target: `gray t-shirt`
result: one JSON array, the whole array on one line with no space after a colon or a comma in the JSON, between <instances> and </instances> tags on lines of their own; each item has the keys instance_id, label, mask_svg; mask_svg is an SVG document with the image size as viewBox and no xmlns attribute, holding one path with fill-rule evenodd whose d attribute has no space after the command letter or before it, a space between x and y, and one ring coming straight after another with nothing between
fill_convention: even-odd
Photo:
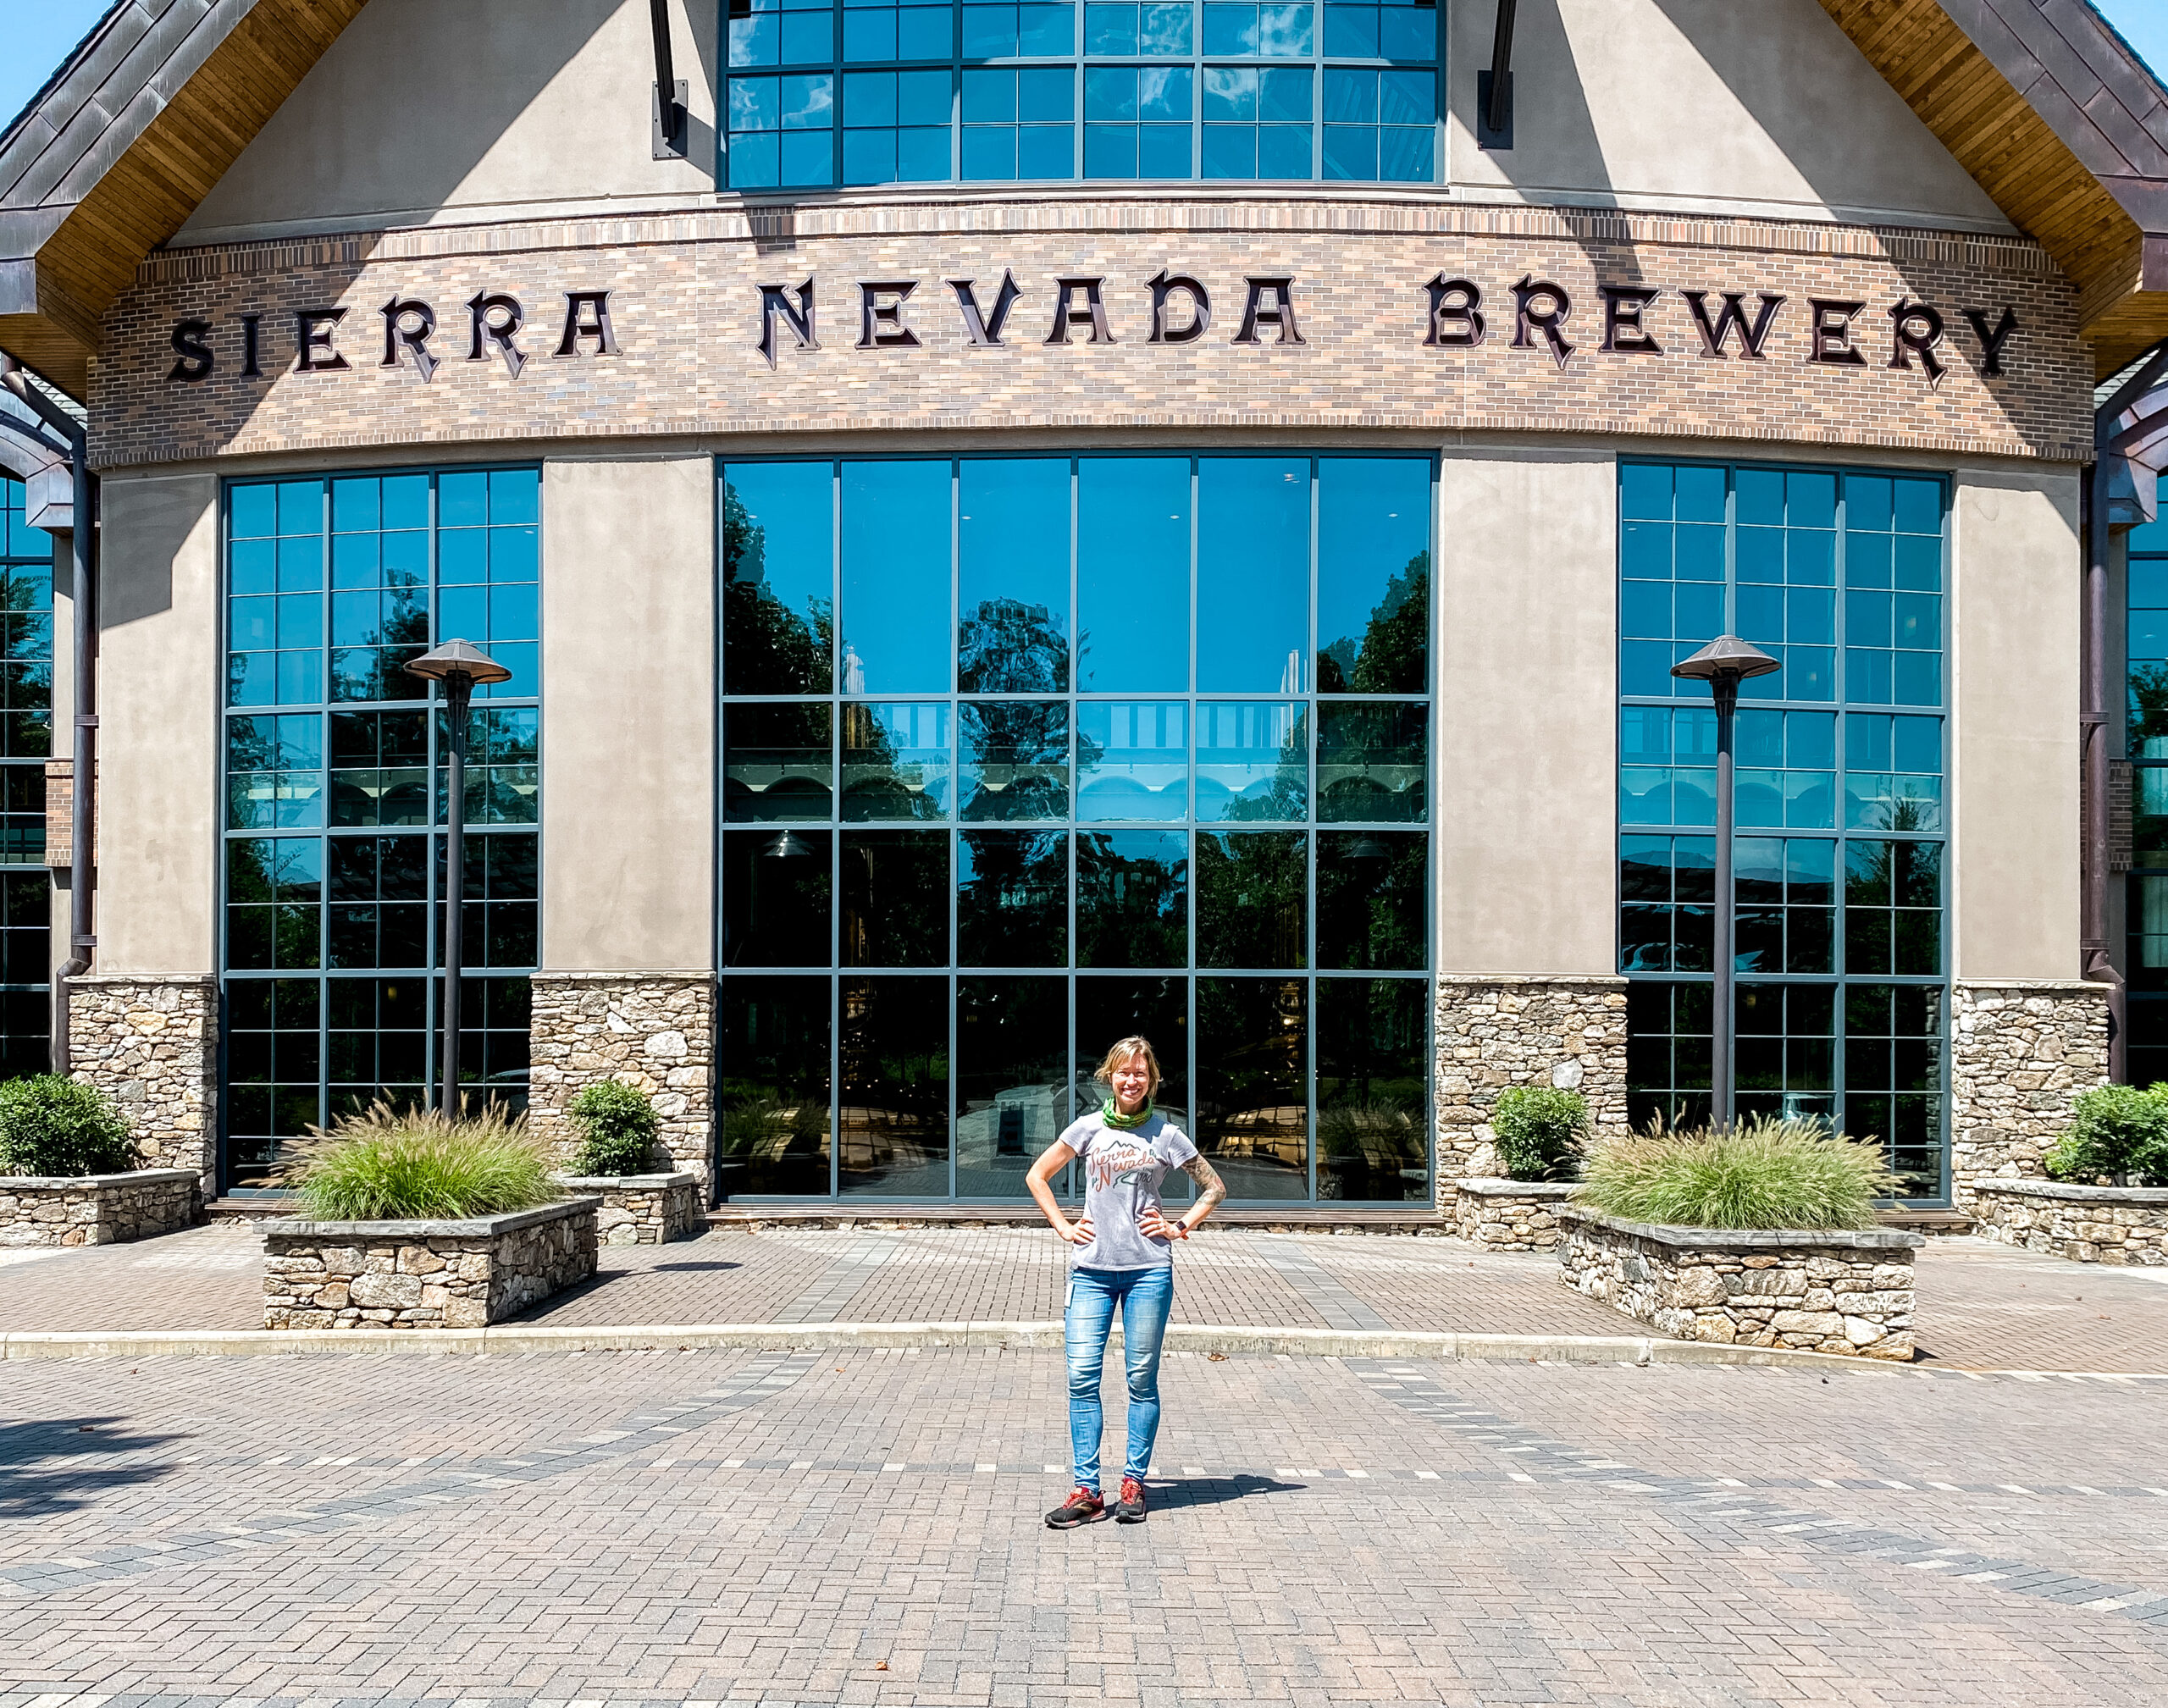
<instances>
[{"instance_id":1,"label":"gray t-shirt","mask_svg":"<svg viewBox=\"0 0 2168 1708\"><path fill-rule=\"evenodd\" d=\"M1070 1246L1072 1266L1103 1269L1134 1269L1171 1265L1171 1241L1146 1238L1138 1229L1138 1217L1147 1209L1160 1207L1159 1186L1166 1173L1197 1157L1198 1151L1184 1131L1157 1112L1137 1129L1110 1129L1097 1111L1072 1124L1059 1139L1076 1153L1085 1185L1085 1213L1093 1224L1094 1237L1089 1245Z\"/></svg>"}]
</instances>

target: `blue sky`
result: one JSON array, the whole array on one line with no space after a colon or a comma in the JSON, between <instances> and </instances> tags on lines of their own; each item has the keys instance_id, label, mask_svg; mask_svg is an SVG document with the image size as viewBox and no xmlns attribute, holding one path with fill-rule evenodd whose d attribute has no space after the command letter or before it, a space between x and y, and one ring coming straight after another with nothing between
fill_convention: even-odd
<instances>
[{"instance_id":1,"label":"blue sky","mask_svg":"<svg viewBox=\"0 0 2168 1708\"><path fill-rule=\"evenodd\" d=\"M0 0L0 124L19 113L64 56L89 30L105 8L106 0ZM2168 0L2095 0L2095 3L2159 75L2168 80Z\"/></svg>"}]
</instances>

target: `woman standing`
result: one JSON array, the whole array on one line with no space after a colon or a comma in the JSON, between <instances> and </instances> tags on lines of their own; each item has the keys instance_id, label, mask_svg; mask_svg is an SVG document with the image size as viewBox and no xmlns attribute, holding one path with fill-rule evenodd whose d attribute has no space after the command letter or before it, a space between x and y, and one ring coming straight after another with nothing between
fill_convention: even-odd
<instances>
[{"instance_id":1,"label":"woman standing","mask_svg":"<svg viewBox=\"0 0 2168 1708\"><path fill-rule=\"evenodd\" d=\"M1103 1419L1100 1389L1104 1354L1116 1303L1122 1311L1128 1395L1126 1457L1114 1517L1123 1523L1142 1523L1148 1514L1142 1478L1150 1464L1160 1412L1157 1381L1162 1342L1172 1302L1172 1241L1187 1237L1225 1197L1224 1183L1184 1132L1152 1108L1161 1073L1151 1042L1134 1035L1114 1044L1094 1074L1112 1092L1098 1111L1073 1123L1037 1160L1027 1175L1028 1188L1058 1235L1073 1247L1064 1317L1076 1487L1064 1503L1046 1515L1048 1526L1064 1529L1103 1519L1109 1512L1098 1484ZM1050 1180L1074 1158L1084 1164L1085 1213L1073 1224L1064 1217ZM1169 1169L1186 1171L1198 1186L1198 1199L1180 1219L1164 1218L1159 1187Z\"/></svg>"}]
</instances>

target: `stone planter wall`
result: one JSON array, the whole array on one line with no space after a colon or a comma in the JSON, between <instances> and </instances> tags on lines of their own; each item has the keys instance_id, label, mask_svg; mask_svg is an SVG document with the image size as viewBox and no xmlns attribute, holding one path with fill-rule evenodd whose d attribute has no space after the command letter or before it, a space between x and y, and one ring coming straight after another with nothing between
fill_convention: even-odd
<instances>
[{"instance_id":1,"label":"stone planter wall","mask_svg":"<svg viewBox=\"0 0 2168 1708\"><path fill-rule=\"evenodd\" d=\"M583 1197L524 1212L466 1221L318 1222L279 1219L265 1224L264 1327L270 1329L303 1329L477 1327L501 1322L593 1275L596 1268L598 1202Z\"/></svg>"},{"instance_id":2,"label":"stone planter wall","mask_svg":"<svg viewBox=\"0 0 2168 1708\"><path fill-rule=\"evenodd\" d=\"M95 1086L113 1098L127 1121L138 1153L148 1167L192 1169L208 1187L215 1180L218 992L216 980L207 974L108 975L92 973L69 981L72 1078Z\"/></svg>"},{"instance_id":3,"label":"stone planter wall","mask_svg":"<svg viewBox=\"0 0 2168 1708\"><path fill-rule=\"evenodd\" d=\"M598 1238L605 1245L659 1244L694 1235L704 1228L698 1177L688 1170L671 1174L612 1177L561 1176L561 1183L575 1194L598 1198Z\"/></svg>"},{"instance_id":4,"label":"stone planter wall","mask_svg":"<svg viewBox=\"0 0 2168 1708\"><path fill-rule=\"evenodd\" d=\"M201 1174L192 1169L160 1169L102 1175L72 1177L0 1177L0 1247L72 1246L117 1243L147 1238L190 1227L203 1219Z\"/></svg>"},{"instance_id":5,"label":"stone planter wall","mask_svg":"<svg viewBox=\"0 0 2168 1708\"><path fill-rule=\"evenodd\" d=\"M1979 1183L1972 1212L1983 1237L2078 1262L2121 1265L2168 1266L2168 1188L2121 1188L2032 1180L1990 1180Z\"/></svg>"},{"instance_id":6,"label":"stone planter wall","mask_svg":"<svg viewBox=\"0 0 2168 1708\"><path fill-rule=\"evenodd\" d=\"M1951 1202L1955 1208L1977 1216L1976 1189L1988 1180L2043 1179L2042 1154L2068 1127L2076 1096L2106 1081L2108 1067L2107 987L2096 982L2072 981L2021 985L1959 982L1953 989L1951 1025Z\"/></svg>"},{"instance_id":7,"label":"stone planter wall","mask_svg":"<svg viewBox=\"0 0 2168 1708\"><path fill-rule=\"evenodd\" d=\"M1620 977L1441 974L1436 986L1436 1187L1441 1211L1451 1217L1461 1179L1496 1177L1500 1170L1489 1118L1501 1092L1512 1086L1550 1086L1579 1091L1588 1101L1596 1139L1626 1135L1626 981Z\"/></svg>"},{"instance_id":8,"label":"stone planter wall","mask_svg":"<svg viewBox=\"0 0 2168 1708\"><path fill-rule=\"evenodd\" d=\"M1554 1250L1562 1235L1555 1212L1576 1189L1571 1182L1524 1182L1497 1178L1471 1177L1459 1180L1452 1211L1457 1236L1494 1251Z\"/></svg>"},{"instance_id":9,"label":"stone planter wall","mask_svg":"<svg viewBox=\"0 0 2168 1708\"><path fill-rule=\"evenodd\" d=\"M1925 1242L1918 1235L1891 1230L1749 1231L1683 1228L1621 1222L1569 1205L1560 1207L1562 1280L1568 1285L1674 1339L1793 1349L1909 1362L1914 1355L1913 1252Z\"/></svg>"},{"instance_id":10,"label":"stone planter wall","mask_svg":"<svg viewBox=\"0 0 2168 1708\"><path fill-rule=\"evenodd\" d=\"M592 1081L615 1077L648 1093L662 1120L661 1153L654 1161L694 1175L704 1200L710 1175L713 1100L714 981L709 973L632 972L602 974L543 972L532 977L529 1128L555 1147L560 1163L569 1164L578 1138L562 1113L572 1098Z\"/></svg>"}]
</instances>

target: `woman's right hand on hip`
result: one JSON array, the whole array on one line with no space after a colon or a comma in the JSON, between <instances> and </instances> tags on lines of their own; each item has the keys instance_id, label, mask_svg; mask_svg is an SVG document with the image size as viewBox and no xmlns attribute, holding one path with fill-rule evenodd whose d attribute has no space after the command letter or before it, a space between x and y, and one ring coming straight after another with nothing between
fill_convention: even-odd
<instances>
[{"instance_id":1,"label":"woman's right hand on hip","mask_svg":"<svg viewBox=\"0 0 2168 1708\"><path fill-rule=\"evenodd\" d=\"M1065 1225L1058 1230L1064 1240L1075 1246L1086 1246L1091 1244L1096 1236L1090 1217L1087 1215Z\"/></svg>"}]
</instances>

